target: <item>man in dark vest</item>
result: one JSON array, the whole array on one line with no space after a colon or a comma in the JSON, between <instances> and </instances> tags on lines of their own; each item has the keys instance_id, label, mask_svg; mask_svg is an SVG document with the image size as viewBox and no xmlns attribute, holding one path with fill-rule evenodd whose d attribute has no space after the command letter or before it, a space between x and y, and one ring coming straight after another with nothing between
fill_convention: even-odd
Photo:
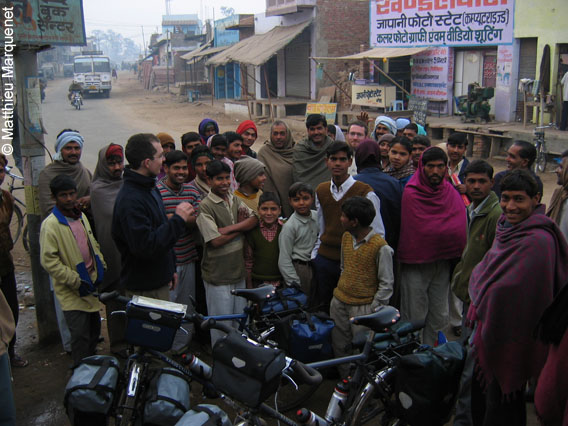
<instances>
[{"instance_id":1,"label":"man in dark vest","mask_svg":"<svg viewBox=\"0 0 568 426\"><path fill-rule=\"evenodd\" d=\"M371 186L362 182L356 181L349 175L348 170L352 163L353 150L346 142L333 142L326 151L326 163L332 177L331 181L324 182L318 185L316 192L316 205L320 230L318 239L313 250L312 255L318 287L316 298L316 304L323 305L324 309L328 311L330 302L341 272L340 267L341 241L343 231L340 220L341 214L341 206L345 200L355 196L365 197L372 202L376 213L371 226L376 233L384 237L385 232L383 222L380 213L380 201Z\"/></svg>"}]
</instances>

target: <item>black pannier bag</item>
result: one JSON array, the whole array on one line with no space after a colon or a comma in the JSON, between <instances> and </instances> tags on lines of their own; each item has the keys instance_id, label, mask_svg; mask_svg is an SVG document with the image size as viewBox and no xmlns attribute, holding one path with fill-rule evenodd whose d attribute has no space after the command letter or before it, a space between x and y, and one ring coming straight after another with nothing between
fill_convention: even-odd
<instances>
[{"instance_id":1,"label":"black pannier bag","mask_svg":"<svg viewBox=\"0 0 568 426\"><path fill-rule=\"evenodd\" d=\"M65 388L64 405L72 425L95 424L106 424L105 419L112 407L119 376L119 361L113 356L94 355L83 359L81 363L75 369Z\"/></svg>"},{"instance_id":2,"label":"black pannier bag","mask_svg":"<svg viewBox=\"0 0 568 426\"><path fill-rule=\"evenodd\" d=\"M440 426L446 423L449 419L457 396L461 374L463 369L465 358L465 350L459 342L448 342L438 347L402 356L398 362L398 369L395 381L395 390L397 409L399 417L412 426Z\"/></svg>"},{"instance_id":3,"label":"black pannier bag","mask_svg":"<svg viewBox=\"0 0 568 426\"><path fill-rule=\"evenodd\" d=\"M190 387L189 383L183 374L177 370L172 368L163 368L151 370L151 378L146 393L146 398L143 416L145 425L150 425L167 426L175 424L190 408Z\"/></svg>"},{"instance_id":4,"label":"black pannier bag","mask_svg":"<svg viewBox=\"0 0 568 426\"><path fill-rule=\"evenodd\" d=\"M276 392L280 383L281 373L286 363L284 354L281 350L257 346L249 342L239 333L233 331L218 340L213 349L213 367L212 380L216 388L221 392L251 407L257 407L272 394Z\"/></svg>"}]
</instances>

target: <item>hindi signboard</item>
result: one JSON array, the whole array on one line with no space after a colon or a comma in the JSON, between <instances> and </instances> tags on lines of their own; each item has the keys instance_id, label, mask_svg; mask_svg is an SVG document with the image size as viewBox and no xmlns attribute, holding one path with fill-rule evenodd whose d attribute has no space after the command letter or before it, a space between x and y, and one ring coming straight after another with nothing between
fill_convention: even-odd
<instances>
[{"instance_id":1,"label":"hindi signboard","mask_svg":"<svg viewBox=\"0 0 568 426\"><path fill-rule=\"evenodd\" d=\"M0 31L0 40L5 41L9 37L19 44L42 45L86 45L86 39L84 26L82 0L13 0L3 8L4 18L2 22L4 31ZM8 34L5 29L10 29Z\"/></svg>"},{"instance_id":2,"label":"hindi signboard","mask_svg":"<svg viewBox=\"0 0 568 426\"><path fill-rule=\"evenodd\" d=\"M396 100L396 88L393 86L361 85L354 85L352 87L352 105L360 105L372 107L379 107L386 108L392 101Z\"/></svg>"},{"instance_id":3,"label":"hindi signboard","mask_svg":"<svg viewBox=\"0 0 568 426\"><path fill-rule=\"evenodd\" d=\"M413 122L417 123L425 127L426 123L428 105L428 99L420 98L415 96L411 96L409 100L408 107L409 110L413 111Z\"/></svg>"},{"instance_id":4,"label":"hindi signboard","mask_svg":"<svg viewBox=\"0 0 568 426\"><path fill-rule=\"evenodd\" d=\"M463 46L511 44L513 40L514 0L370 0L370 45L374 47L409 47L432 46Z\"/></svg>"},{"instance_id":5,"label":"hindi signboard","mask_svg":"<svg viewBox=\"0 0 568 426\"><path fill-rule=\"evenodd\" d=\"M308 103L306 109L306 117L311 114L321 114L325 116L326 120L330 124L335 123L337 111L337 103Z\"/></svg>"},{"instance_id":6,"label":"hindi signboard","mask_svg":"<svg viewBox=\"0 0 568 426\"><path fill-rule=\"evenodd\" d=\"M424 51L413 56L413 64L411 72L411 94L415 96L426 98L430 100L443 101L447 101L452 91L453 77L453 49L446 47L436 47Z\"/></svg>"}]
</instances>

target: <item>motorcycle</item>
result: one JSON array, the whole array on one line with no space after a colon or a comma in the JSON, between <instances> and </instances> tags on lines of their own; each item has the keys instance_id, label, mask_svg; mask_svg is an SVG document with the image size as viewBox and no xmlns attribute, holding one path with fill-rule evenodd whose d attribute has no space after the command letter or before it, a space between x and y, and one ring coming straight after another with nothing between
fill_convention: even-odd
<instances>
[{"instance_id":1,"label":"motorcycle","mask_svg":"<svg viewBox=\"0 0 568 426\"><path fill-rule=\"evenodd\" d=\"M80 110L83 104L81 92L77 91L73 91L72 93L71 100L71 104L78 110Z\"/></svg>"}]
</instances>

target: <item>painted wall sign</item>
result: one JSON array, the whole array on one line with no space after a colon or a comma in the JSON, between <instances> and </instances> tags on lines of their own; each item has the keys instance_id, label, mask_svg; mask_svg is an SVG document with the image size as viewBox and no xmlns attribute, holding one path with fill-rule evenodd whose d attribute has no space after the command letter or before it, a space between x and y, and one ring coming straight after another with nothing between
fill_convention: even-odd
<instances>
[{"instance_id":1,"label":"painted wall sign","mask_svg":"<svg viewBox=\"0 0 568 426\"><path fill-rule=\"evenodd\" d=\"M352 85L352 104L357 105L361 105L373 107L380 107L384 108L390 106L391 101L396 100L396 88L393 86L360 85L359 85Z\"/></svg>"},{"instance_id":2,"label":"painted wall sign","mask_svg":"<svg viewBox=\"0 0 568 426\"><path fill-rule=\"evenodd\" d=\"M86 44L83 14L82 0L13 0L3 9L5 17L2 21L3 31L0 31L0 40L7 41L8 36L12 37L12 33L6 33L6 29L13 29L13 37L15 42L19 44L46 45L82 45ZM10 13L6 15L7 8Z\"/></svg>"},{"instance_id":3,"label":"painted wall sign","mask_svg":"<svg viewBox=\"0 0 568 426\"><path fill-rule=\"evenodd\" d=\"M513 40L514 0L370 0L370 45L374 47L399 47L481 45L488 45L511 44Z\"/></svg>"},{"instance_id":4,"label":"painted wall sign","mask_svg":"<svg viewBox=\"0 0 568 426\"><path fill-rule=\"evenodd\" d=\"M306 118L310 114L321 114L325 116L328 123L330 124L335 123L337 110L337 103L308 103L306 109Z\"/></svg>"}]
</instances>

